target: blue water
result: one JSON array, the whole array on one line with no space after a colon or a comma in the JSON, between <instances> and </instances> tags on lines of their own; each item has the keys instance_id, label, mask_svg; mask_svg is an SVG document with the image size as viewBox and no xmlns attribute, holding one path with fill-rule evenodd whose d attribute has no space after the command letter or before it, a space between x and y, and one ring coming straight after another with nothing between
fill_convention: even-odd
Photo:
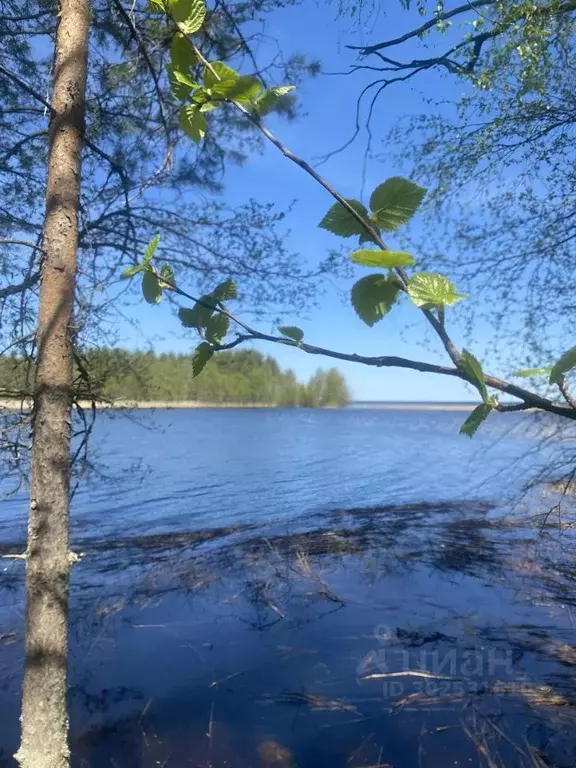
<instances>
[{"instance_id":1,"label":"blue water","mask_svg":"<svg viewBox=\"0 0 576 768\"><path fill-rule=\"evenodd\" d=\"M72 742L75 765L104 766L392 766L485 765L487 753L496 765L536 765L533 753L557 765L575 765L572 702L574 572L569 535L535 529L529 519L555 502L538 491L522 496L523 486L551 456L543 440L554 423L521 414L491 417L474 441L457 434L466 413L353 409L340 411L212 410L138 412L130 418L109 414L99 416L90 450L92 469L73 499L73 547L85 555L72 576L71 665ZM6 561L0 590L0 765L14 765L10 757L17 746L18 694L22 655L22 563ZM5 501L0 509L0 551L17 553L24 547L26 499L25 494Z\"/></svg>"}]
</instances>

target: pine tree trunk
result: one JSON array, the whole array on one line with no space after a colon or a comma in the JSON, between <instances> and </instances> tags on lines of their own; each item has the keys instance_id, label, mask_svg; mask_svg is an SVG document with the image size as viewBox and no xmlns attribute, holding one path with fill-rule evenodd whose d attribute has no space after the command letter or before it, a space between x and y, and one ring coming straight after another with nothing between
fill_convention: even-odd
<instances>
[{"instance_id":1,"label":"pine tree trunk","mask_svg":"<svg viewBox=\"0 0 576 768\"><path fill-rule=\"evenodd\" d=\"M45 223L43 237L43 259L37 333L38 360L34 397L33 440L27 558L27 593L25 666L21 723L21 745L16 757L22 768L66 768L69 763L67 697L69 546L69 505L72 386L72 322L75 285L81 162L84 122L87 60L90 18L89 0L61 0L57 35L48 164Z\"/></svg>"}]
</instances>

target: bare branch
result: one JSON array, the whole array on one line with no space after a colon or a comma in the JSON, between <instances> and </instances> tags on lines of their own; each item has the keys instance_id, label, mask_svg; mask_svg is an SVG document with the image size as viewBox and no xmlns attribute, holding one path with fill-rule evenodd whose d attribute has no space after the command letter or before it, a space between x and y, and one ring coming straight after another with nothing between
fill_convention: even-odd
<instances>
[{"instance_id":1,"label":"bare branch","mask_svg":"<svg viewBox=\"0 0 576 768\"><path fill-rule=\"evenodd\" d=\"M361 57L375 55L390 66L379 71L397 71L409 69L414 73L440 65L452 72L471 73L477 64L484 43L499 36L521 21L522 17L511 16L507 19L497 20L487 19L493 26L486 31L470 37L466 37L460 42L441 55L402 63L386 57L382 54L383 50L393 48L415 38L420 37L439 23L485 6L495 5L494 0L480 0L461 5L449 11L439 14L418 27L398 37L368 46L348 46L348 48L358 51ZM574 12L576 8L576 0L571 0L555 7L545 3L536 8L530 7L530 19L549 13L555 17ZM469 59L464 65L450 57L465 48L471 48L471 54ZM363 69L363 65L357 65L354 70ZM390 82L397 82L400 78L391 78Z\"/></svg>"},{"instance_id":2,"label":"bare branch","mask_svg":"<svg viewBox=\"0 0 576 768\"><path fill-rule=\"evenodd\" d=\"M165 114L163 97L158 75L152 62L145 44L141 39L137 29L132 19L123 7L120 0L113 0L114 5L129 29L131 36L136 43L145 61L153 80L157 97L161 121L166 135L167 147L167 155L170 156L170 145L169 130Z\"/></svg>"},{"instance_id":3,"label":"bare branch","mask_svg":"<svg viewBox=\"0 0 576 768\"><path fill-rule=\"evenodd\" d=\"M20 88L42 104L51 114L53 110L49 101L40 93L18 75L5 67L0 62L0 73L17 84ZM84 143L96 154L107 162L112 168L117 173L122 177L125 184L127 185L127 178L124 170L118 162L95 144L88 138L84 136Z\"/></svg>"},{"instance_id":4,"label":"bare branch","mask_svg":"<svg viewBox=\"0 0 576 768\"><path fill-rule=\"evenodd\" d=\"M419 27L397 38L370 46L347 46L347 48L360 51L362 56L370 55L380 50L398 45L416 37L420 37L424 33L437 25L439 21L446 21L458 15L463 14L484 6L490 5L494 5L495 0L478 0L475 2L469 2L441 14L426 22Z\"/></svg>"}]
</instances>

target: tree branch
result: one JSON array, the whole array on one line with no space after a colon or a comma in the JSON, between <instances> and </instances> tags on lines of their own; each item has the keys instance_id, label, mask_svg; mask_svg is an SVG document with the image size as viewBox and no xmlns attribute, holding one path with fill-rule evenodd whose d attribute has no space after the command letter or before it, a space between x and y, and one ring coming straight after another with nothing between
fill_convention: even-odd
<instances>
[{"instance_id":1,"label":"tree branch","mask_svg":"<svg viewBox=\"0 0 576 768\"><path fill-rule=\"evenodd\" d=\"M166 285L177 294L207 309L225 316L245 331L234 340L225 344L212 345L216 351L229 350L247 341L264 341L298 348L307 353L374 367L394 367L454 377L476 386L476 382L468 376L461 368L444 366L397 356L366 356L353 353L345 353L261 332L253 328L220 305L192 295L188 293L169 281L163 280ZM537 394L490 375L483 375L486 385L503 393L519 398L522 403L500 405L495 409L504 412L524 410L533 408L576 420L576 410L554 402Z\"/></svg>"},{"instance_id":2,"label":"tree branch","mask_svg":"<svg viewBox=\"0 0 576 768\"><path fill-rule=\"evenodd\" d=\"M347 210L381 249L388 250L377 228L355 210L355 209L328 181L303 159L294 153L281 142L267 127L258 115L252 112L236 101L231 100L230 103L261 131L264 136L289 160L301 168L316 181L338 202ZM458 366L460 355L448 335L445 328L439 322L432 311L427 309L421 309L422 312L438 336L453 363ZM185 35L192 49L199 60L214 76L217 80L221 79L218 73L211 64L207 61L190 36ZM399 277L402 290L407 291L408 277L404 269L395 267L395 273ZM178 26L171 15L172 22Z\"/></svg>"},{"instance_id":3,"label":"tree branch","mask_svg":"<svg viewBox=\"0 0 576 768\"><path fill-rule=\"evenodd\" d=\"M395 356L369 357L339 352L282 337L266 334L256 330L234 316L218 302L214 304L209 301L192 296L169 281L162 279L164 286L173 290L179 295L202 306L225 316L241 327L245 334L239 334L236 340L222 345L212 345L215 350L231 349L248 340L260 340L300 348L306 353L378 367L397 367L457 377L477 387L478 383L473 377L469 376L460 364L461 356L446 331L443 313L436 315L432 310L422 309L423 313L438 336L455 366L451 368ZM235 100L228 101L245 117L289 160L301 168L324 188L357 221L380 248L387 250L378 230L367 220L333 187L315 169L285 146L265 125L258 114ZM535 408L576 420L576 409L562 405L496 377L483 374L483 379L486 385L501 392L511 395L522 401L518 404L497 406L499 410L508 411ZM198 59L217 81L221 79L217 71L203 55L189 35L184 35ZM402 290L407 291L408 277L403 268L395 268ZM165 10L175 27L180 29L169 11ZM489 4L490 0L486 0L481 4ZM572 3L576 8L576 0Z\"/></svg>"},{"instance_id":4,"label":"tree branch","mask_svg":"<svg viewBox=\"0 0 576 768\"><path fill-rule=\"evenodd\" d=\"M558 387L561 393L565 400L571 408L576 409L576 400L569 392L567 383L563 375L558 383Z\"/></svg>"},{"instance_id":5,"label":"tree branch","mask_svg":"<svg viewBox=\"0 0 576 768\"><path fill-rule=\"evenodd\" d=\"M398 46L412 39L419 37L442 22L485 6L495 5L494 0L479 0L461 5L438 15L416 28L396 38L367 46L347 46L351 49L358 51L361 57L376 55L386 63L393 66L387 71L398 71L407 69L419 71L440 65L451 71L472 72L477 64L483 45L486 41L498 37L515 24L523 20L523 16L512 16L498 20L490 20L493 26L486 31L463 40L448 50L445 54L405 63L398 62L384 57L381 51ZM535 9L531 6L529 11L531 20L536 16L548 13L557 17L576 11L576 0L570 0L554 8L550 5L544 4ZM466 47L472 47L471 57L466 64L461 64L449 57ZM362 64L353 69L363 69ZM389 81L395 82L396 78Z\"/></svg>"},{"instance_id":6,"label":"tree branch","mask_svg":"<svg viewBox=\"0 0 576 768\"><path fill-rule=\"evenodd\" d=\"M161 120L165 132L168 147L167 152L170 152L169 130L165 114L163 97L158 76L149 55L147 48L141 39L137 29L132 19L123 6L120 0L113 0L114 5L128 27L131 36L135 42L143 57L152 77L154 84L157 96Z\"/></svg>"},{"instance_id":7,"label":"tree branch","mask_svg":"<svg viewBox=\"0 0 576 768\"><path fill-rule=\"evenodd\" d=\"M484 6L495 4L495 0L478 0L475 2L469 2L441 14L426 22L419 27L397 38L369 46L346 46L348 49L360 51L360 55L365 56L372 54L383 49L396 46L416 37L420 36L437 25L439 21L446 21L456 16Z\"/></svg>"},{"instance_id":8,"label":"tree branch","mask_svg":"<svg viewBox=\"0 0 576 768\"><path fill-rule=\"evenodd\" d=\"M0 62L0 73L15 83L23 90L39 102L52 114L53 110L49 101L18 75L5 67ZM121 165L88 138L84 136L84 144L88 147L97 155L106 161L112 168L117 173L124 179L127 185L127 178L124 170Z\"/></svg>"},{"instance_id":9,"label":"tree branch","mask_svg":"<svg viewBox=\"0 0 576 768\"><path fill-rule=\"evenodd\" d=\"M40 270L31 274L18 284L5 287L0 289L0 300L12 295L20 294L29 289L39 281L40 277ZM15 245L24 246L43 254L44 252L42 247L29 241L17 239L0 238L0 245Z\"/></svg>"}]
</instances>

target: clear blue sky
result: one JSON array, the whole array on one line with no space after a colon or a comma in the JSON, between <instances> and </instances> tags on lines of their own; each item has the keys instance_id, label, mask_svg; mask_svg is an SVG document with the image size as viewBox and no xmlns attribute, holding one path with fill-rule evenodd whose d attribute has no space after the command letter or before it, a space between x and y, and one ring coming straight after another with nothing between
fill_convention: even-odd
<instances>
[{"instance_id":1,"label":"clear blue sky","mask_svg":"<svg viewBox=\"0 0 576 768\"><path fill-rule=\"evenodd\" d=\"M301 53L321 61L324 72L346 71L355 60L354 52L346 49L346 44L363 44L398 35L423 21L417 14L404 11L396 0L390 2L387 12L370 13L368 23L356 25L352 17L337 19L337 5L304 0L302 5L281 9L268 18L266 34L278 39L284 54ZM227 171L225 198L234 205L252 197L263 201L276 200L281 205L296 201L286 226L291 229L290 246L311 264L317 263L329 248L345 243L353 251L356 239L343 241L316 227L332 201L324 190L270 146L262 155L253 155L244 166ZM423 317L405 300L373 328L368 328L356 316L350 304L342 299L342 291L350 286L329 284L320 309L310 311L301 317L287 316L282 321L302 327L308 342L343 351L371 355L390 354L446 363L445 353L436 342L423 348L421 343L427 332ZM322 75L303 84L298 93L305 114L292 124L270 115L268 122L286 145L311 162L341 145L351 136L354 127L356 99L362 87L374 79L373 74L363 72L341 77ZM297 350L271 345L258 347L276 356L282 366L293 368L300 378L306 378L319 366L335 365L344 373L356 400L476 400L472 389L458 380L396 369L376 369L309 356ZM385 155L383 138L399 119L431 109L427 99L457 101L462 92L462 82L431 72L407 84L392 85L380 98L372 122L374 150ZM166 307L151 308L146 305L128 308L127 314L137 318L158 351L189 351L194 343ZM321 166L322 173L347 196L362 198L362 168L366 138L362 136L350 147ZM368 164L365 199L379 182L399 172L391 159ZM449 313L455 341L459 340L457 308ZM127 325L122 337L132 347L137 340ZM268 61L273 48L256 51L260 61ZM354 280L368 273L365 268L356 267ZM394 247L394 237L387 237L388 245ZM488 330L479 329L480 342ZM272 330L265 321L262 331Z\"/></svg>"}]
</instances>

